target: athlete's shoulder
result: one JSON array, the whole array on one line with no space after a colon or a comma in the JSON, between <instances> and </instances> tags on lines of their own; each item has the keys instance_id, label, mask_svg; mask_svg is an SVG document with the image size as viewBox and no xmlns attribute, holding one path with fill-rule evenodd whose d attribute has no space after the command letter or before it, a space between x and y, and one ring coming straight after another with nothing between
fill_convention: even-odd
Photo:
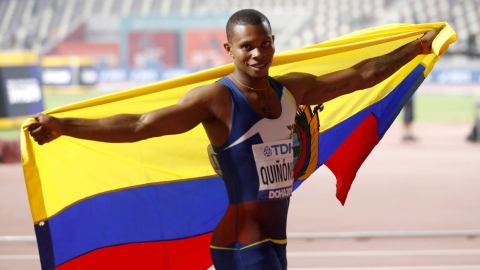
<instances>
[{"instance_id":1,"label":"athlete's shoulder","mask_svg":"<svg viewBox=\"0 0 480 270\"><path fill-rule=\"evenodd\" d=\"M276 79L276 80L288 89L294 90L297 89L302 88L309 84L314 83L316 76L306 73L294 72L296 73L288 73L274 78Z\"/></svg>"},{"instance_id":2,"label":"athlete's shoulder","mask_svg":"<svg viewBox=\"0 0 480 270\"><path fill-rule=\"evenodd\" d=\"M284 88L285 86L285 85L281 83L278 79L278 77L270 77L270 81L271 85L275 88L273 89Z\"/></svg>"},{"instance_id":3,"label":"athlete's shoulder","mask_svg":"<svg viewBox=\"0 0 480 270\"><path fill-rule=\"evenodd\" d=\"M184 95L186 96L207 97L213 98L214 100L217 96L221 96L225 94L228 94L228 88L224 84L217 82L213 83L196 87L191 90Z\"/></svg>"},{"instance_id":4,"label":"athlete's shoulder","mask_svg":"<svg viewBox=\"0 0 480 270\"><path fill-rule=\"evenodd\" d=\"M304 94L306 90L311 88L315 84L315 80L316 76L306 73L289 73L274 78L285 87L290 93L294 98L297 104L301 104Z\"/></svg>"},{"instance_id":5,"label":"athlete's shoulder","mask_svg":"<svg viewBox=\"0 0 480 270\"><path fill-rule=\"evenodd\" d=\"M199 86L193 89L188 92L181 98L180 103L185 103L196 104L197 106L208 107L210 108L220 106L226 102L229 104L230 96L229 91L227 87L221 83L215 82L207 85Z\"/></svg>"}]
</instances>

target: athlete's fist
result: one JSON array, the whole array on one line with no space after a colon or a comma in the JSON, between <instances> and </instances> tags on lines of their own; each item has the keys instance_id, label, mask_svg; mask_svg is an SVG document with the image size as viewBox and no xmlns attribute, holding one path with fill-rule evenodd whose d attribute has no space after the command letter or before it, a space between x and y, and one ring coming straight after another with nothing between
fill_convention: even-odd
<instances>
[{"instance_id":1,"label":"athlete's fist","mask_svg":"<svg viewBox=\"0 0 480 270\"><path fill-rule=\"evenodd\" d=\"M39 122L29 126L28 130L29 130L30 134L36 142L40 145L51 142L52 141L59 137L63 134L61 125L60 121L56 118L49 115L39 113L33 117Z\"/></svg>"},{"instance_id":2,"label":"athlete's fist","mask_svg":"<svg viewBox=\"0 0 480 270\"><path fill-rule=\"evenodd\" d=\"M428 54L432 53L432 44L435 38L445 26L442 26L442 27L435 29L432 30L424 34L425 35L421 37L421 41L423 42L423 50L421 54Z\"/></svg>"}]
</instances>

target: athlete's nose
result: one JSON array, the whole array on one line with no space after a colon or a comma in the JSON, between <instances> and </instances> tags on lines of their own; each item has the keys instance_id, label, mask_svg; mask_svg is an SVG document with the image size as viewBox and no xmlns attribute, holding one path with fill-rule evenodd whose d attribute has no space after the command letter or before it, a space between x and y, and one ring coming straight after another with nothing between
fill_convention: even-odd
<instances>
[{"instance_id":1,"label":"athlete's nose","mask_svg":"<svg viewBox=\"0 0 480 270\"><path fill-rule=\"evenodd\" d=\"M252 57L256 59L260 59L264 57L265 55L265 53L261 50L258 48L256 48L252 50Z\"/></svg>"}]
</instances>

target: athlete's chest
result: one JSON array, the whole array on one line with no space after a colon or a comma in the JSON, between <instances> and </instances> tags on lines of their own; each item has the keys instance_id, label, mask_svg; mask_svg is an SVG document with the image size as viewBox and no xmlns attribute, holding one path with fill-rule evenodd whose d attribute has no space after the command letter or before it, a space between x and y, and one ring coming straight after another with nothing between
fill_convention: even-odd
<instances>
[{"instance_id":1,"label":"athlete's chest","mask_svg":"<svg viewBox=\"0 0 480 270\"><path fill-rule=\"evenodd\" d=\"M276 92L273 89L266 94L268 95L260 95L257 93L244 93L246 99L253 110L261 116L268 119L275 119L279 118L282 114L282 103Z\"/></svg>"}]
</instances>

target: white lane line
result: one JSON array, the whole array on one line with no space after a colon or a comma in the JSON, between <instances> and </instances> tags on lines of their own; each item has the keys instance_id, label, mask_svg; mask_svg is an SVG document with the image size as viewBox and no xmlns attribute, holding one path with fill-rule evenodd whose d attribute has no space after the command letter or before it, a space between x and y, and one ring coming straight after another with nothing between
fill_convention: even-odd
<instances>
[{"instance_id":1,"label":"white lane line","mask_svg":"<svg viewBox=\"0 0 480 270\"><path fill-rule=\"evenodd\" d=\"M30 236L0 236L0 242L36 242L36 237L32 235L28 235Z\"/></svg>"},{"instance_id":2,"label":"white lane line","mask_svg":"<svg viewBox=\"0 0 480 270\"><path fill-rule=\"evenodd\" d=\"M446 230L442 231L388 231L366 232L320 232L298 233L287 233L288 239L313 239L320 238L318 239L331 238L366 238L389 237L447 237L458 236L471 237L480 236L480 230L467 230L449 231ZM0 236L0 242L36 242L36 238L33 234L29 236Z\"/></svg>"},{"instance_id":3,"label":"white lane line","mask_svg":"<svg viewBox=\"0 0 480 270\"><path fill-rule=\"evenodd\" d=\"M289 268L289 270L480 270L480 265L462 265L460 266L408 266L400 267L396 266L392 267L344 267L324 268Z\"/></svg>"},{"instance_id":4,"label":"white lane line","mask_svg":"<svg viewBox=\"0 0 480 270\"><path fill-rule=\"evenodd\" d=\"M437 255L480 255L480 249L464 249L462 250L392 250L370 251L327 251L305 252L287 252L287 257L342 257L365 256L414 256Z\"/></svg>"},{"instance_id":5,"label":"white lane line","mask_svg":"<svg viewBox=\"0 0 480 270\"><path fill-rule=\"evenodd\" d=\"M460 236L469 237L480 236L480 230L467 230L449 231L445 230L443 231L390 231L356 232L319 232L297 233L288 233L287 236L288 239L313 239L318 238L322 239L327 238L366 238L389 237L445 237Z\"/></svg>"},{"instance_id":6,"label":"white lane line","mask_svg":"<svg viewBox=\"0 0 480 270\"><path fill-rule=\"evenodd\" d=\"M0 255L0 260L33 260L33 259L37 260L39 259L39 255Z\"/></svg>"}]
</instances>

